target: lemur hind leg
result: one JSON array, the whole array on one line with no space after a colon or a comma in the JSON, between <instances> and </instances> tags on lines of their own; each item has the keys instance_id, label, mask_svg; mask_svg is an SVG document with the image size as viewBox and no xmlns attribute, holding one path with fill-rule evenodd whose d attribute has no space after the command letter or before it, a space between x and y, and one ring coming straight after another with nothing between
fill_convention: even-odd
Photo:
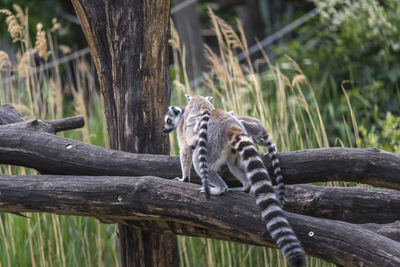
<instances>
[{"instance_id":1,"label":"lemur hind leg","mask_svg":"<svg viewBox=\"0 0 400 267\"><path fill-rule=\"evenodd\" d=\"M235 177L237 179L242 183L242 187L229 188L229 191L236 192L245 192L249 191L250 187L246 174L241 163L239 166L236 162L233 162L237 159L235 159L227 161L227 164L230 171Z\"/></svg>"},{"instance_id":2,"label":"lemur hind leg","mask_svg":"<svg viewBox=\"0 0 400 267\"><path fill-rule=\"evenodd\" d=\"M228 187L224 181L218 174L217 172L213 170L209 170L209 176L210 194L213 195L220 195L228 191ZM204 188L202 186L199 190L200 192L204 192Z\"/></svg>"},{"instance_id":3,"label":"lemur hind leg","mask_svg":"<svg viewBox=\"0 0 400 267\"><path fill-rule=\"evenodd\" d=\"M215 195L220 195L227 191L228 191L228 187L222 178L218 175L217 171L213 168L209 166L209 176L210 194ZM198 148L196 148L194 153L193 154L193 160L192 162L195 169L198 174L199 174L201 169L200 166L201 163L196 159L199 155ZM201 187L200 187L199 191L203 192L205 188Z\"/></svg>"}]
</instances>

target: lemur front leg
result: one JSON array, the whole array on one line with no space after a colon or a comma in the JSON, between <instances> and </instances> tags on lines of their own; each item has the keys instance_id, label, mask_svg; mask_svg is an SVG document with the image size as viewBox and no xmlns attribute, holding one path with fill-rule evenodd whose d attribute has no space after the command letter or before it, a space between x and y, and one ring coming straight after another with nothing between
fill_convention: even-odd
<instances>
[{"instance_id":1,"label":"lemur front leg","mask_svg":"<svg viewBox=\"0 0 400 267\"><path fill-rule=\"evenodd\" d=\"M182 177L181 178L177 177L173 180L184 182L186 182L188 179L189 174L192 161L192 158L193 150L191 146L185 146L187 147L183 147L180 151L180 161L181 165Z\"/></svg>"}]
</instances>

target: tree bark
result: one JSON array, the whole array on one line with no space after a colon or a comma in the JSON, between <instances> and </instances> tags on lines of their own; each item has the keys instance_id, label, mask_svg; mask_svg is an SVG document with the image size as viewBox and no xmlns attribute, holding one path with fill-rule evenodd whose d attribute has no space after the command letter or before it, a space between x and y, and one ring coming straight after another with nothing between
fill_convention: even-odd
<instances>
[{"instance_id":1,"label":"tree bark","mask_svg":"<svg viewBox=\"0 0 400 267\"><path fill-rule=\"evenodd\" d=\"M121 0L117 1L97 0L72 0L75 9L89 44L96 67L102 92L104 97L107 125L110 138L110 145L113 149L138 153L169 154L168 140L159 126L163 124L163 116L170 99L170 92L168 80L167 52L168 46L168 32L170 9L170 0L145 0ZM131 228L124 225L119 225L120 238L121 260L123 266L178 266L178 258L176 237L172 233L155 230L147 231Z\"/></svg>"},{"instance_id":2,"label":"tree bark","mask_svg":"<svg viewBox=\"0 0 400 267\"><path fill-rule=\"evenodd\" d=\"M369 223L380 223L378 224L391 223L400 219L400 192L396 190L388 190L372 188L358 187L331 187L308 185L301 185L291 186L286 186L287 192L287 197L284 205L285 210L310 216L337 220L360 224Z\"/></svg>"},{"instance_id":3,"label":"tree bark","mask_svg":"<svg viewBox=\"0 0 400 267\"><path fill-rule=\"evenodd\" d=\"M41 173L56 174L97 175L142 176L150 175L167 178L174 178L180 175L180 167L179 158L161 155L126 153L95 146L61 137L42 133L34 133L27 131L10 129L6 124L0 127L0 163L29 167L36 169ZM296 184L316 182L339 181L345 181L363 183L379 187L383 187L400 190L400 158L392 153L371 148L358 149L354 148L322 148L315 149L278 153L282 171L286 184ZM238 183L226 169L222 174L230 185L234 186ZM263 157L265 164L272 174L271 163L269 157ZM191 174L193 182L198 182L197 174L193 170ZM68 156L68 161L64 161L64 156ZM66 145L70 145L70 149L66 149ZM158 129L162 129L161 123Z\"/></svg>"},{"instance_id":4,"label":"tree bark","mask_svg":"<svg viewBox=\"0 0 400 267\"><path fill-rule=\"evenodd\" d=\"M133 176L155 175L167 178L179 177L180 171L179 158L164 155L136 154L102 148L50 134L24 130L12 130L7 126L0 126L0 163L18 165L37 169L40 173L55 174L88 175ZM356 223L386 223L400 220L400 192L393 190L389 190L366 188L340 188L305 185L287 186L288 191L285 209L298 213L319 217L346 221ZM337 175L337 172L346 172L339 167L331 169L331 165L327 165L325 171L330 177ZM353 150L358 152L358 148L343 151L348 155L343 158L343 162L354 156ZM377 161L373 163L383 169L394 168L394 165L384 165L389 162L381 162ZM358 180L369 174L361 171L354 174L353 180ZM313 150L317 158L322 159L324 152L319 150ZM308 182L307 177L313 176L313 168L308 168L309 175L304 175L304 182ZM321 176L319 181L325 181L327 177ZM285 179L290 182L285 172L283 172ZM382 175L376 182L386 178ZM290 158L291 162L297 162L294 155L294 159ZM285 161L281 161L281 166L286 166ZM227 183L231 186L236 183ZM399 187L398 183L392 186ZM307 164L303 159L302 164ZM394 154L388 154L395 158ZM365 150L368 157L368 150ZM318 165L318 161L314 163Z\"/></svg>"},{"instance_id":5,"label":"tree bark","mask_svg":"<svg viewBox=\"0 0 400 267\"><path fill-rule=\"evenodd\" d=\"M8 176L4 175L0 181L0 210L8 212L37 211L95 217L107 222L122 222L143 230L153 231L157 229L184 235L207 237L262 246L276 247L275 243L270 237L262 221L253 196L242 193L228 193L221 196L212 196L208 201L198 191L198 186L188 183L176 182L156 177L60 176L40 175ZM400 266L400 243L375 233L381 231L380 227L369 226L365 227L348 223L299 215L287 212L286 214L290 223L308 254L339 265L348 266ZM390 229L397 229L393 224Z\"/></svg>"}]
</instances>

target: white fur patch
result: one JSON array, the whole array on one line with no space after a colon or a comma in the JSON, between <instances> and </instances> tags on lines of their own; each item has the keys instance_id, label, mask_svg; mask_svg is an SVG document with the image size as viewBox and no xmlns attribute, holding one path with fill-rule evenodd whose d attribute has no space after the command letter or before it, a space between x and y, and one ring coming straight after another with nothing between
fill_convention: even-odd
<instances>
[{"instance_id":1,"label":"white fur patch","mask_svg":"<svg viewBox=\"0 0 400 267\"><path fill-rule=\"evenodd\" d=\"M256 204L258 205L263 201L269 199L273 199L277 200L276 197L275 193L263 193L259 195L258 195L256 199Z\"/></svg>"},{"instance_id":2,"label":"white fur patch","mask_svg":"<svg viewBox=\"0 0 400 267\"><path fill-rule=\"evenodd\" d=\"M293 234L293 232L291 228L285 227L280 227L282 228L278 228L271 232L270 233L271 237L276 240L277 235L282 232L285 233L290 234L288 235Z\"/></svg>"},{"instance_id":3,"label":"white fur patch","mask_svg":"<svg viewBox=\"0 0 400 267\"><path fill-rule=\"evenodd\" d=\"M271 205L266 209L264 209L261 213L262 218L266 217L266 216L272 212L276 211L280 211L281 210L280 207L279 207L275 205ZM271 221L275 219L277 218L273 218ZM267 227L268 225L271 222L268 222Z\"/></svg>"},{"instance_id":4,"label":"white fur patch","mask_svg":"<svg viewBox=\"0 0 400 267\"><path fill-rule=\"evenodd\" d=\"M258 169L253 169L253 170L247 173L248 177L252 177L253 175L257 173L262 173L260 172L267 174L269 173L263 168L256 168Z\"/></svg>"},{"instance_id":5,"label":"white fur patch","mask_svg":"<svg viewBox=\"0 0 400 267\"><path fill-rule=\"evenodd\" d=\"M282 216L277 216L279 217L275 217L272 219L267 223L267 226L268 230L272 226L276 224L281 222L286 223L288 223L286 219ZM275 210L281 210L280 207L276 206L277 207L279 208L277 209Z\"/></svg>"},{"instance_id":6,"label":"white fur patch","mask_svg":"<svg viewBox=\"0 0 400 267\"><path fill-rule=\"evenodd\" d=\"M252 185L251 186L251 193L253 193L264 185L269 186L267 187L271 187L272 185L270 181L264 180L262 180Z\"/></svg>"}]
</instances>

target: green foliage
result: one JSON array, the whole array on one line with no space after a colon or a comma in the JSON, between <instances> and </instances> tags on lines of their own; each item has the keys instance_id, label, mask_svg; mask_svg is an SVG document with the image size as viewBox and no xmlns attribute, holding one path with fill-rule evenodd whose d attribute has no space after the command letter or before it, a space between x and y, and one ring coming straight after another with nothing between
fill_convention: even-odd
<instances>
[{"instance_id":1,"label":"green foliage","mask_svg":"<svg viewBox=\"0 0 400 267\"><path fill-rule=\"evenodd\" d=\"M337 0L331 1L321 0L315 2L321 14L299 30L297 39L292 41L287 48L275 48L278 54L277 63L286 62L285 53L299 63L304 73L309 79L315 91L319 103L322 107L322 113L328 125L327 130L329 136L343 136L344 130L338 125L344 117L348 122L350 118L345 98L342 92L342 81L349 81L344 86L346 90L350 90L349 95L352 107L356 112L358 122L369 129L379 128L378 120L384 119L387 110L400 116L399 94L400 66L400 2L396 0L385 1L385 7L376 0Z\"/></svg>"},{"instance_id":2,"label":"green foliage","mask_svg":"<svg viewBox=\"0 0 400 267\"><path fill-rule=\"evenodd\" d=\"M400 136L400 117L395 116L389 112L386 114L386 118L383 122L383 130L379 132L368 132L366 128L362 126L360 128L360 132L362 135L362 146L367 147L373 147L388 151L400 155L400 142L399 144Z\"/></svg>"}]
</instances>

